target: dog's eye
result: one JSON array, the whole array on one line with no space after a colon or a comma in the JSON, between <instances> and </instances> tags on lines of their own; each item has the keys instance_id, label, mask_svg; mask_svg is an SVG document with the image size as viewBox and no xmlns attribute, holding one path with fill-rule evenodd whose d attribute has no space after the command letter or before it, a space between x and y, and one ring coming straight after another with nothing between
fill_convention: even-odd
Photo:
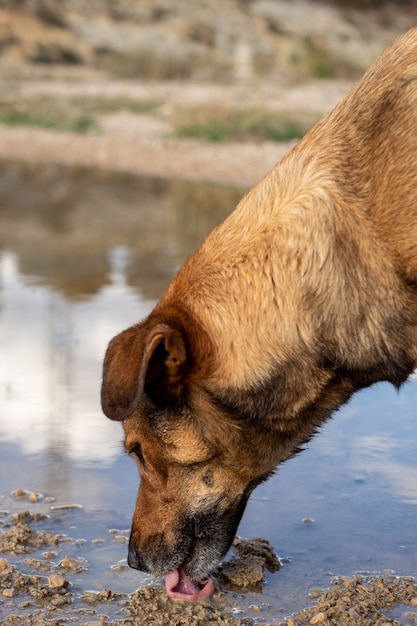
<instances>
[{"instance_id":1,"label":"dog's eye","mask_svg":"<svg viewBox=\"0 0 417 626\"><path fill-rule=\"evenodd\" d=\"M130 456L135 457L144 468L145 468L145 463L143 455L141 446L139 443L135 443L132 447L129 448L128 453Z\"/></svg>"}]
</instances>

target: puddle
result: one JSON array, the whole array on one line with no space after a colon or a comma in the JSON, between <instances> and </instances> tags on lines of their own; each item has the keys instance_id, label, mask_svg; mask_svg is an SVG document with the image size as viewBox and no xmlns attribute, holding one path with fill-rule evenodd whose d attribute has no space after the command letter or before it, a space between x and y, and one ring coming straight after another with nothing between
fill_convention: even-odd
<instances>
[{"instance_id":1,"label":"puddle","mask_svg":"<svg viewBox=\"0 0 417 626\"><path fill-rule=\"evenodd\" d=\"M24 510L49 516L31 526L41 532L64 535L58 545L37 548L29 554L0 554L26 575L42 569L36 561L52 563L44 576L58 575L71 578L71 603L56 608L63 621L78 624L103 620L128 620L126 595L105 601L93 595L111 589L114 594L129 594L141 586L154 585L149 577L126 567L126 543L138 485L137 469L122 451L120 425L102 417L99 402L102 357L110 337L147 314L164 291L175 271L217 222L235 206L243 190L107 174L75 168L21 166L3 163L0 167L0 517L0 532L5 532L8 517ZM238 619L250 618L256 623L277 625L294 612L313 604L320 590L329 587L334 576L392 571L399 576L417 576L417 453L417 378L405 384L399 393L385 383L357 394L322 430L301 455L282 466L275 476L255 491L238 531L242 537L267 537L282 561L280 570L266 573L262 591L220 593L216 608ZM27 611L14 595L0 597L0 618L19 614L28 624ZM66 556L86 560L86 568L68 575L57 566ZM403 624L413 624L413 607L403 605L389 613ZM74 503L82 508L51 508ZM21 496L9 495L18 488L26 490ZM57 554L49 559L43 555L49 551Z\"/></svg>"}]
</instances>

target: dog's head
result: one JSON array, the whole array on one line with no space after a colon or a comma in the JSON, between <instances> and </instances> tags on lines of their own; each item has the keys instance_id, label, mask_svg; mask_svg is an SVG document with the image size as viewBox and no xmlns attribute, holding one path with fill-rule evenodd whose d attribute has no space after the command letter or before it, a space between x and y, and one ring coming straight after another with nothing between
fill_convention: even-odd
<instances>
[{"instance_id":1,"label":"dog's head","mask_svg":"<svg viewBox=\"0 0 417 626\"><path fill-rule=\"evenodd\" d=\"M201 345L203 333L187 324L187 333L178 317L159 319L154 314L150 319L121 333L111 341L105 358L102 393L103 410L108 417L123 422L126 450L138 464L141 477L140 487L131 532L128 561L132 567L162 575L180 567L190 579L201 580L218 565L230 546L249 497L254 488L270 474L270 463L259 463L254 450L256 446L248 429L226 410L221 410L203 384L210 366L210 348L208 344Z\"/></svg>"}]
</instances>

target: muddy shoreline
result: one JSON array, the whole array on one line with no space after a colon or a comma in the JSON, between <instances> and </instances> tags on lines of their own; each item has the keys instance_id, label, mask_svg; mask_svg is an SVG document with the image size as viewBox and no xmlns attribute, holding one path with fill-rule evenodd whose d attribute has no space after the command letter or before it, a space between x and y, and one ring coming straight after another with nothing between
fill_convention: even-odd
<instances>
[{"instance_id":1,"label":"muddy shoreline","mask_svg":"<svg viewBox=\"0 0 417 626\"><path fill-rule=\"evenodd\" d=\"M117 592L107 587L101 587L98 580L96 590L83 590L79 582L90 567L90 560L96 550L106 542L127 543L128 530L111 530L106 537L97 537L91 540L72 538L69 534L75 516L82 513L82 506L75 504L63 504L34 491L17 489L6 499L15 503L18 513L6 509L0 510L0 616L4 625L57 626L64 624L122 624L141 623L151 626L180 626L220 624L226 626L247 626L271 623L289 626L306 626L310 624L342 626L398 626L417 623L417 584L413 577L397 576L391 571L380 573L358 573L351 577L341 576L334 577L328 589L310 589L311 606L277 622L270 614L270 607L263 601L262 584L266 571L274 572L280 569L282 562L266 539L247 540L239 538L235 541L233 555L220 569L217 575L217 590L213 600L203 604L188 604L168 600L162 581L151 581L130 594ZM237 598L249 589L259 600L249 606L246 615L238 606ZM389 615L396 608L403 616L401 621ZM121 569L127 566L119 563Z\"/></svg>"}]
</instances>

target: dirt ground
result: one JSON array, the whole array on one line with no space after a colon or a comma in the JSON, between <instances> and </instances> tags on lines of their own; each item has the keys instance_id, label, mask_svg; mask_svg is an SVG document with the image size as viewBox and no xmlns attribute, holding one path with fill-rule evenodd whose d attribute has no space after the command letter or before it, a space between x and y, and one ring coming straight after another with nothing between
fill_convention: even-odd
<instances>
[{"instance_id":1,"label":"dirt ground","mask_svg":"<svg viewBox=\"0 0 417 626\"><path fill-rule=\"evenodd\" d=\"M209 143L194 139L173 137L171 119L174 110L195 107L206 107L233 110L245 109L308 114L318 119L335 105L352 84L350 80L310 80L304 84L291 85L254 81L227 84L164 82L146 83L109 80L99 73L88 69L72 71L52 68L38 73L32 68L14 74L12 70L0 67L0 83L10 102L30 103L32 98L49 97L69 101L73 98L112 100L119 98L140 103L162 103L156 114L139 113L123 110L100 116L99 131L85 135L27 126L1 126L0 158L29 162L78 165L109 170L198 181L212 181L242 186L251 186L263 177L295 144L294 140L282 143L249 141L245 142Z\"/></svg>"}]
</instances>

